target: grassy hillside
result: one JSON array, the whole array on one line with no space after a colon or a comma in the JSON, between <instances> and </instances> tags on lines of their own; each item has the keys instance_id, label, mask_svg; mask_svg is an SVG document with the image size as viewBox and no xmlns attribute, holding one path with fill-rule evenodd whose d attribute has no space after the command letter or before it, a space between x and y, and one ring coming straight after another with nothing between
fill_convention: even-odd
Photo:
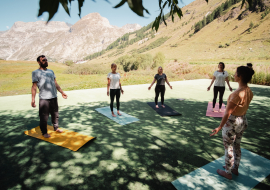
<instances>
[{"instance_id":1,"label":"grassy hillside","mask_svg":"<svg viewBox=\"0 0 270 190\"><path fill-rule=\"evenodd\" d=\"M253 12L247 11L245 5L243 9L240 10L241 2L231 6L220 14L222 15L203 28L198 32L194 34L194 28L195 24L211 13L222 4L226 2L226 0L211 0L208 4L203 0L197 0L182 8L184 16L180 21L178 17L173 24L169 17L167 20L167 27L162 23L158 32L152 39L151 28L143 32L148 40L140 44L136 42L121 49L117 49L120 45L103 53L102 55L90 61L91 63L106 62L112 62L119 57L126 54L132 54L136 50L145 49L146 51L139 51L139 53L149 53L153 55L160 51L164 53L168 62L175 59L188 62L201 61L217 61L222 60L226 62L231 60L236 61L254 61L261 60L270 61L270 29L270 14L268 14L262 19L263 12ZM170 37L167 41L161 45L153 49L146 48L149 44L154 42L161 37ZM131 33L129 39L134 39L137 34ZM249 30L251 22L254 26ZM241 15L241 20L237 18ZM126 44L124 40L122 44Z\"/></svg>"}]
</instances>

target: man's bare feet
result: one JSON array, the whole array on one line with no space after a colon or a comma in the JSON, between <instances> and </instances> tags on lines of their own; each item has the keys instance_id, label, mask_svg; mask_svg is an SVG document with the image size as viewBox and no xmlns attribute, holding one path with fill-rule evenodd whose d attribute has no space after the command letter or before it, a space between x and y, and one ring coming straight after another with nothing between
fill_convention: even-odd
<instances>
[{"instance_id":1,"label":"man's bare feet","mask_svg":"<svg viewBox=\"0 0 270 190\"><path fill-rule=\"evenodd\" d=\"M162 105L163 108L166 108L164 107L166 106Z\"/></svg>"},{"instance_id":2,"label":"man's bare feet","mask_svg":"<svg viewBox=\"0 0 270 190\"><path fill-rule=\"evenodd\" d=\"M43 137L48 138L52 137L50 135L46 133L46 134L43 135Z\"/></svg>"},{"instance_id":3,"label":"man's bare feet","mask_svg":"<svg viewBox=\"0 0 270 190\"><path fill-rule=\"evenodd\" d=\"M212 112L214 112L214 108L212 108Z\"/></svg>"},{"instance_id":4,"label":"man's bare feet","mask_svg":"<svg viewBox=\"0 0 270 190\"><path fill-rule=\"evenodd\" d=\"M122 114L118 111L117 112L117 113L120 117Z\"/></svg>"},{"instance_id":5,"label":"man's bare feet","mask_svg":"<svg viewBox=\"0 0 270 190\"><path fill-rule=\"evenodd\" d=\"M56 131L57 132L62 133L64 131L58 128Z\"/></svg>"},{"instance_id":6,"label":"man's bare feet","mask_svg":"<svg viewBox=\"0 0 270 190\"><path fill-rule=\"evenodd\" d=\"M230 180L232 180L232 174L229 174L227 173L223 170L218 169L217 172L218 174Z\"/></svg>"},{"instance_id":7,"label":"man's bare feet","mask_svg":"<svg viewBox=\"0 0 270 190\"><path fill-rule=\"evenodd\" d=\"M233 174L238 176L239 175L238 171L239 170L234 168L232 169L231 170L231 171ZM224 170L226 166L223 166Z\"/></svg>"},{"instance_id":8,"label":"man's bare feet","mask_svg":"<svg viewBox=\"0 0 270 190\"><path fill-rule=\"evenodd\" d=\"M159 108L158 104L157 106L156 104L156 108Z\"/></svg>"},{"instance_id":9,"label":"man's bare feet","mask_svg":"<svg viewBox=\"0 0 270 190\"><path fill-rule=\"evenodd\" d=\"M219 108L219 112L222 112L221 108L220 110Z\"/></svg>"},{"instance_id":10,"label":"man's bare feet","mask_svg":"<svg viewBox=\"0 0 270 190\"><path fill-rule=\"evenodd\" d=\"M115 117L117 116L112 112L112 116Z\"/></svg>"}]
</instances>

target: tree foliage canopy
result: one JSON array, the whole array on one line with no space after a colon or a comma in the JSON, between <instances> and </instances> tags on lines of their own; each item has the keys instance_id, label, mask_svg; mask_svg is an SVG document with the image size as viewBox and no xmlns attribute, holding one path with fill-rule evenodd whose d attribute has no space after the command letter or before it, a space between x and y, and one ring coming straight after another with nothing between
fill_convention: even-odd
<instances>
[{"instance_id":1,"label":"tree foliage canopy","mask_svg":"<svg viewBox=\"0 0 270 190\"><path fill-rule=\"evenodd\" d=\"M156 18L152 25L152 29L154 28L157 32L161 22L164 22L165 25L167 25L165 16L164 11L166 7L170 9L169 16L171 16L173 23L174 21L174 16L176 15L180 18L180 20L183 15L181 9L178 5L178 0L156 0L159 5L160 10L159 14ZM74 0L39 0L39 4L40 6L38 16L41 16L44 12L48 12L49 14L48 21L50 21L57 12L60 4L62 6L68 15L70 16L70 5ZM148 10L143 6L143 0L122 0L113 8L118 8L122 6L126 3L128 3L129 8L135 13L140 16L144 17L144 11L149 14L150 14ZM81 8L82 8L85 1L86 0L76 0L78 1L78 5L79 11L78 15L81 16ZM242 8L244 4L247 1L249 5L252 5L252 0L242 0ZM108 0L104 0L108 2L110 1ZM204 0L207 2L208 4L208 0ZM94 1L96 0L91 0Z\"/></svg>"}]
</instances>

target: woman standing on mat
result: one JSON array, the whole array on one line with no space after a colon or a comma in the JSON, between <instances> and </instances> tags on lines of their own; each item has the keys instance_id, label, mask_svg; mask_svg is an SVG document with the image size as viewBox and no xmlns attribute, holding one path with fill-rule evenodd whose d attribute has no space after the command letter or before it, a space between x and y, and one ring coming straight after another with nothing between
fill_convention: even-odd
<instances>
[{"instance_id":1,"label":"woman standing on mat","mask_svg":"<svg viewBox=\"0 0 270 190\"><path fill-rule=\"evenodd\" d=\"M238 170L240 162L241 157L241 153L240 144L243 133L246 129L248 124L246 116L246 113L249 107L249 105L253 97L253 93L247 84L251 79L254 72L251 65L246 66L242 66L238 67L236 71L234 77L236 83L237 81L239 85L238 89L233 92L229 97L227 101L228 102L225 113L219 126L213 130L211 136L216 135L222 128L222 134L225 151L225 166L222 167L226 169L224 170L226 171L218 169L217 172L220 175L228 179L232 179L232 173L238 176Z\"/></svg>"},{"instance_id":2,"label":"woman standing on mat","mask_svg":"<svg viewBox=\"0 0 270 190\"><path fill-rule=\"evenodd\" d=\"M116 72L117 68L117 66L114 62L112 65L111 63L111 68L112 72L107 75L108 84L107 87L107 95L110 96L110 107L112 114L113 117L117 117L116 116L113 111L113 105L115 95L116 97L117 109L117 113L120 117L121 115L119 111L120 103L119 101L121 92L119 91L121 91L123 95L124 92L121 87L120 78L121 78L120 74Z\"/></svg>"},{"instance_id":3,"label":"woman standing on mat","mask_svg":"<svg viewBox=\"0 0 270 190\"><path fill-rule=\"evenodd\" d=\"M218 65L218 70L214 72L213 78L210 85L207 89L207 91L209 91L211 87L215 80L214 89L213 107L212 111L214 112L215 104L216 106L216 101L218 93L219 91L219 112L221 112L221 109L223 101L223 97L225 90L225 81L226 81L229 87L230 91L232 91L232 89L229 83L228 76L229 76L227 72L227 71L224 70L225 66L226 65L222 62L221 61Z\"/></svg>"},{"instance_id":4,"label":"woman standing on mat","mask_svg":"<svg viewBox=\"0 0 270 190\"><path fill-rule=\"evenodd\" d=\"M157 83L155 89L155 100L156 108L160 108L158 106L158 101L159 93L161 93L161 104L163 108L165 108L164 103L165 86L165 80L166 82L172 90L172 86L170 85L168 80L166 74L163 73L163 68L160 66L158 69L158 74L156 74L153 81L149 87L148 90L150 90L153 84L157 81Z\"/></svg>"}]
</instances>

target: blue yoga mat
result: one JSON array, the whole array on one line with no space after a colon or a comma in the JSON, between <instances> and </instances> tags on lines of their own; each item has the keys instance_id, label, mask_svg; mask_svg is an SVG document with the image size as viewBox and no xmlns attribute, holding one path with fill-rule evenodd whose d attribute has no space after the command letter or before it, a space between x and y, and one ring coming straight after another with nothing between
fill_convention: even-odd
<instances>
[{"instance_id":1,"label":"blue yoga mat","mask_svg":"<svg viewBox=\"0 0 270 190\"><path fill-rule=\"evenodd\" d=\"M194 190L192 189L201 190L210 190L208 189L215 190L226 189L235 190L233 189L249 190L256 186L260 182L266 178L270 173L270 160L260 156L245 149L241 149L242 153L239 169L239 176L233 175L233 179L229 180L223 177L218 175L216 171L218 169L223 169L222 166L225 165L225 156L222 157L184 176L179 178L172 183L177 190Z\"/></svg>"},{"instance_id":2,"label":"blue yoga mat","mask_svg":"<svg viewBox=\"0 0 270 190\"><path fill-rule=\"evenodd\" d=\"M95 110L109 118L121 125L125 125L133 122L139 121L140 120L132 116L120 111L121 115L122 114L121 116L117 115L117 111L114 107L114 112L117 117L113 117L111 113L110 107L108 106L106 107L104 107L95 109Z\"/></svg>"}]
</instances>

